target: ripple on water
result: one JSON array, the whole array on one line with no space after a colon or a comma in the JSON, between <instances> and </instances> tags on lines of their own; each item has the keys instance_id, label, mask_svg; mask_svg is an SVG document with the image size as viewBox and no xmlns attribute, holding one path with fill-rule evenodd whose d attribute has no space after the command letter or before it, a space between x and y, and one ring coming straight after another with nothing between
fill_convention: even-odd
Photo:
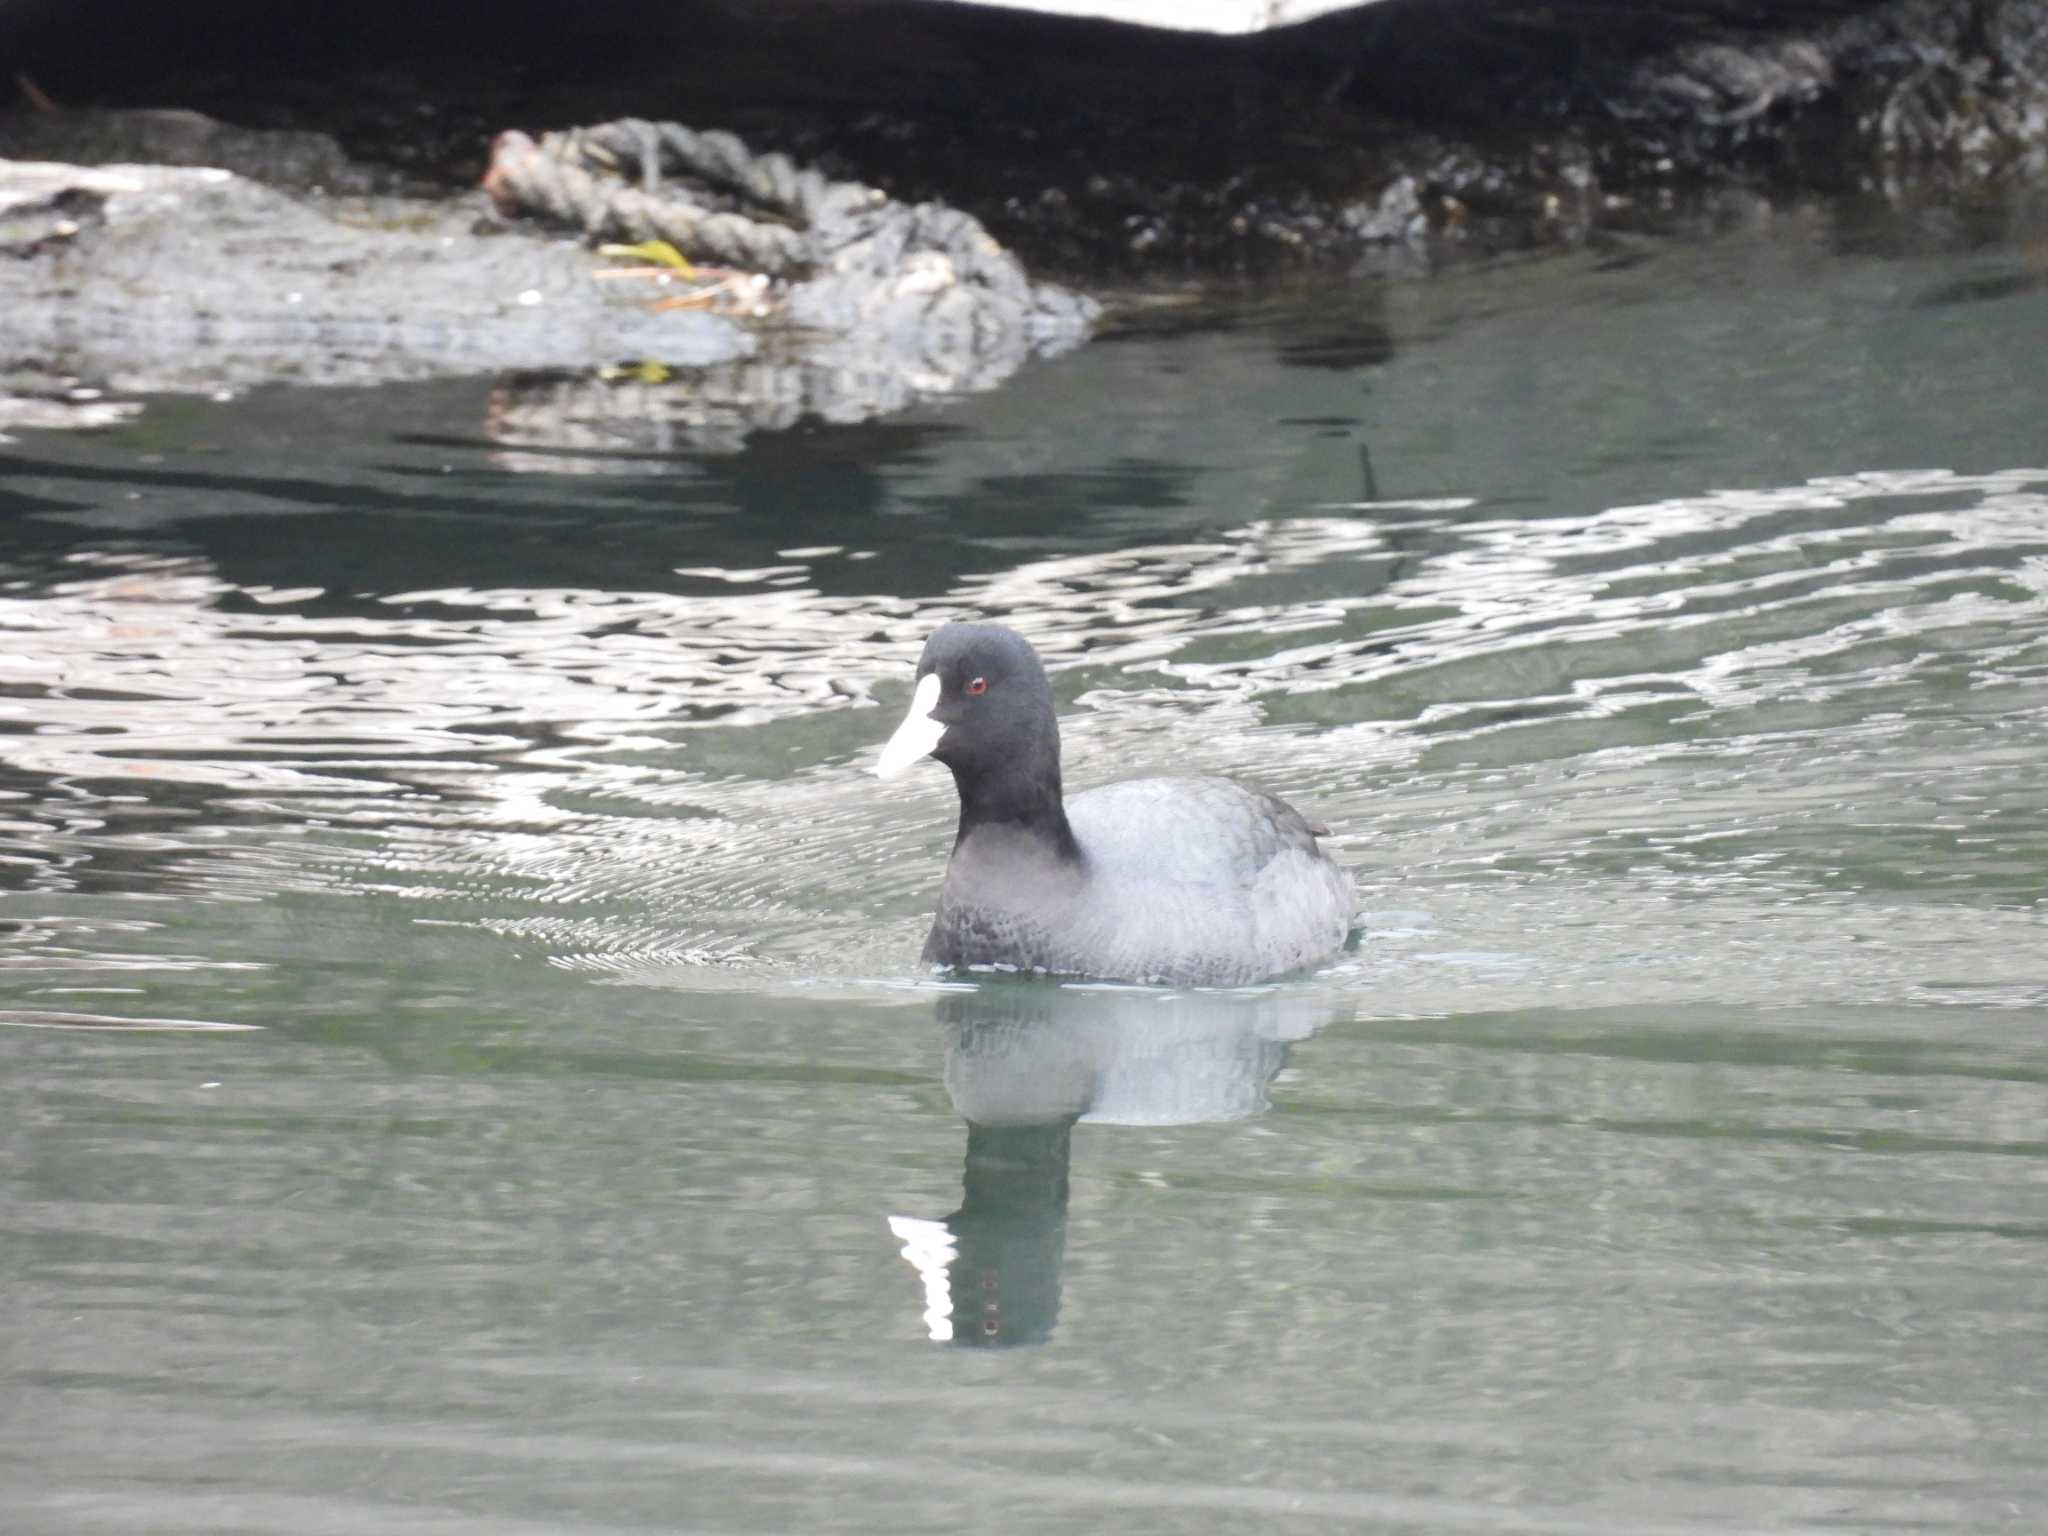
<instances>
[{"instance_id":1,"label":"ripple on water","mask_svg":"<svg viewBox=\"0 0 2048 1536\"><path fill-rule=\"evenodd\" d=\"M236 587L199 555L78 547L51 573L0 592L0 752L10 845L0 874L21 901L113 892L142 901L265 902L285 893L356 891L402 902L419 921L465 923L538 948L558 967L627 979L784 981L905 973L951 832L951 788L936 771L883 793L864 774L924 634L948 617L994 613L1026 630L1053 664L1065 707L1070 782L1084 784L1154 765L1241 772L1315 804L1363 875L1370 905L1426 909L1428 941L1385 938L1333 974L1399 1009L1538 985L1563 993L1928 998L2048 1000L2038 889L2048 818L2035 773L2048 733L2048 472L1861 474L1565 516L1507 517L1453 498L1250 520L1204 538L1028 560L916 601L826 590L844 545L793 546L758 564L681 568L668 590L434 587L345 602L315 585ZM17 927L3 964L119 970L121 956L70 931L61 917Z\"/></svg>"}]
</instances>

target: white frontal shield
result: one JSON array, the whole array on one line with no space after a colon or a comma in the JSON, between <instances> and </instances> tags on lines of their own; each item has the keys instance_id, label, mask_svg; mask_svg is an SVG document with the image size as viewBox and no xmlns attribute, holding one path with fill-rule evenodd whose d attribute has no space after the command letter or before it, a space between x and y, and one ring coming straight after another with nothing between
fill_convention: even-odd
<instances>
[{"instance_id":1,"label":"white frontal shield","mask_svg":"<svg viewBox=\"0 0 2048 1536\"><path fill-rule=\"evenodd\" d=\"M946 729L944 724L932 718L932 711L938 706L941 684L937 674L928 674L918 681L906 716L894 734L883 748L875 769L877 776L884 779L896 777L917 761L929 755L938 745Z\"/></svg>"}]
</instances>

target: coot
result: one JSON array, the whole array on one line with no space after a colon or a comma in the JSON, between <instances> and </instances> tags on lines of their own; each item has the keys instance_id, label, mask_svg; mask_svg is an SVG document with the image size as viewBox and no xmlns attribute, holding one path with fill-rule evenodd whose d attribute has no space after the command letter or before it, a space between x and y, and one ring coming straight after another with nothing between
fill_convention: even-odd
<instances>
[{"instance_id":1,"label":"coot","mask_svg":"<svg viewBox=\"0 0 2048 1536\"><path fill-rule=\"evenodd\" d=\"M1314 966L1344 946L1353 913L1353 882L1316 841L1326 831L1274 796L1221 777L1152 777L1119 782L1064 799L1054 695L1039 657L1024 638L1001 625L949 624L932 633L921 656L909 713L882 752L875 772L889 779L929 755L952 770L961 803L958 831L922 959L942 967L991 966L1148 983L1237 986Z\"/></svg>"}]
</instances>

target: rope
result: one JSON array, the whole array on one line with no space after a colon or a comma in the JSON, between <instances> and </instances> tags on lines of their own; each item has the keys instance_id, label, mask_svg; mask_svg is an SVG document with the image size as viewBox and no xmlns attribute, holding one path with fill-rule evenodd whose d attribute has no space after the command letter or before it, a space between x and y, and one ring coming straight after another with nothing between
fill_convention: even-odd
<instances>
[{"instance_id":1,"label":"rope","mask_svg":"<svg viewBox=\"0 0 2048 1536\"><path fill-rule=\"evenodd\" d=\"M936 203L904 205L858 183L833 181L778 154L754 154L733 134L633 118L533 138L512 130L498 136L484 185L504 214L535 213L580 226L594 240L666 241L690 259L781 279L776 308L785 322L813 337L851 339L856 366L832 365L849 377L918 378L925 389L970 387L1005 376L1031 354L1064 349L1085 338L1100 310L1092 300L1048 284L1033 284L1017 261L971 215Z\"/></svg>"},{"instance_id":2,"label":"rope","mask_svg":"<svg viewBox=\"0 0 2048 1536\"><path fill-rule=\"evenodd\" d=\"M626 119L544 135L538 142L514 130L498 136L484 185L503 212L536 213L579 225L592 238L632 241L664 239L692 258L780 276L794 275L820 262L830 250L859 233L865 212L884 202L880 194L860 184L835 182L776 153L755 155L735 135L721 131L696 131L679 124ZM665 178L702 184L669 186Z\"/></svg>"}]
</instances>

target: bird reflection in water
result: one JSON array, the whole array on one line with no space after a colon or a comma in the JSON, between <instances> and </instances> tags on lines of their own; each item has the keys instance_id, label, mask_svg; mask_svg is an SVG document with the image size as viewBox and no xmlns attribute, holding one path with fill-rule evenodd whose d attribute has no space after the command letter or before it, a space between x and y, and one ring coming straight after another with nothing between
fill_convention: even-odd
<instances>
[{"instance_id":1,"label":"bird reflection in water","mask_svg":"<svg viewBox=\"0 0 2048 1536\"><path fill-rule=\"evenodd\" d=\"M1027 978L998 978L943 993L937 1012L945 1033L945 1085L968 1130L961 1207L942 1220L897 1216L888 1222L925 1286L924 1322L931 1339L969 1346L1013 1346L1045 1342L1058 1320L1067 1227L1071 1133L1075 1123L1162 1126L1233 1121L1261 1113L1292 1042L1306 1038L1331 1019L1334 1009L1320 993L1300 986L1184 993L1145 987L1072 985Z\"/></svg>"}]
</instances>

